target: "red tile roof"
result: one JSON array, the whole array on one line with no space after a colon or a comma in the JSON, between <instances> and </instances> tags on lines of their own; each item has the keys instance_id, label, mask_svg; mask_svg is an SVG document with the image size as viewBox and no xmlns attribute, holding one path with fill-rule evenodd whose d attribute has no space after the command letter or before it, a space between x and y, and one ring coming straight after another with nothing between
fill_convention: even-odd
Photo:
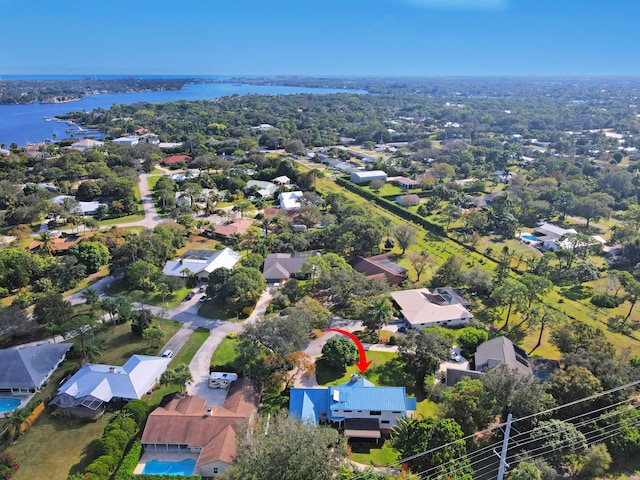
<instances>
[{"instance_id":1,"label":"red tile roof","mask_svg":"<svg viewBox=\"0 0 640 480\"><path fill-rule=\"evenodd\" d=\"M192 157L185 155L174 155L176 156L171 156L164 159L163 162L166 165L170 165L182 162L189 163L192 159Z\"/></svg>"}]
</instances>

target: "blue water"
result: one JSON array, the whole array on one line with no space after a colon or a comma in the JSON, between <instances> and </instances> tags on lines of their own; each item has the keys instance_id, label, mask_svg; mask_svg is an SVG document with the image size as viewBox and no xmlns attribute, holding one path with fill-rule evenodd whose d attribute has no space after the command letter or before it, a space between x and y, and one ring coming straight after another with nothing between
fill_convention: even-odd
<instances>
[{"instance_id":1,"label":"blue water","mask_svg":"<svg viewBox=\"0 0 640 480\"><path fill-rule=\"evenodd\" d=\"M193 474L196 464L196 460L192 459L187 459L177 462L167 462L152 460L146 463L142 473L145 474L178 475L188 476Z\"/></svg>"},{"instance_id":2,"label":"blue water","mask_svg":"<svg viewBox=\"0 0 640 480\"><path fill-rule=\"evenodd\" d=\"M521 238L534 242L539 242L540 240L539 238L534 236L528 235L521 235Z\"/></svg>"},{"instance_id":3,"label":"blue water","mask_svg":"<svg viewBox=\"0 0 640 480\"><path fill-rule=\"evenodd\" d=\"M13 410L19 406L21 402L19 399L11 398L6 398L0 397L0 413L8 412Z\"/></svg>"},{"instance_id":4,"label":"blue water","mask_svg":"<svg viewBox=\"0 0 640 480\"><path fill-rule=\"evenodd\" d=\"M207 100L236 94L240 95L255 94L276 95L306 93L324 94L337 93L366 93L360 90L275 86L226 84L220 83L186 84L183 89L172 91L142 92L91 95L77 101L58 104L45 104L35 103L24 105L0 105L0 144L4 144L8 147L13 141L22 147L29 142L35 143L53 138L55 133L57 141L70 136L65 130L70 127L65 122L45 121L44 117L52 118L73 111L91 111L97 108L107 109L116 104L130 104L140 102L158 103L185 100Z\"/></svg>"}]
</instances>

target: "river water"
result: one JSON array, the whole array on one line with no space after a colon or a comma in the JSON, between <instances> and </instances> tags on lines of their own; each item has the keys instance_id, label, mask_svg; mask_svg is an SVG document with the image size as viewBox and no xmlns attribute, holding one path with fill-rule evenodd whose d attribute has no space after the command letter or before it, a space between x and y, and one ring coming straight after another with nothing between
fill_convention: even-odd
<instances>
[{"instance_id":1,"label":"river water","mask_svg":"<svg viewBox=\"0 0 640 480\"><path fill-rule=\"evenodd\" d=\"M304 93L324 94L335 93L366 93L358 90L335 89L277 86L247 85L216 83L199 83L197 84L186 84L182 90L90 95L78 101L58 104L45 104L35 103L23 105L0 105L0 143L8 147L13 141L20 146L46 140L67 138L73 133L76 138L82 138L84 134L77 134L75 127L70 127L66 123L51 120L55 116L74 111L91 111L97 108L107 109L116 104L130 104L140 102L158 103L185 100L207 100L236 94L240 95L253 94L278 95Z\"/></svg>"}]
</instances>

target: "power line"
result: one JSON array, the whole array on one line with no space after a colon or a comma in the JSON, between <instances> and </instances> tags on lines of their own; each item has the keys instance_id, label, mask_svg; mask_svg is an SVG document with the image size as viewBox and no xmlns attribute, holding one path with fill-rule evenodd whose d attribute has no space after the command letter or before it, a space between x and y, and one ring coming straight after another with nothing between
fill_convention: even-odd
<instances>
[{"instance_id":1,"label":"power line","mask_svg":"<svg viewBox=\"0 0 640 480\"><path fill-rule=\"evenodd\" d=\"M513 423L530 419L547 414L572 406L589 401L629 388L640 385L640 379L632 382L586 397L564 404L557 406L532 414L516 419ZM456 444L462 441L466 441L471 439L482 433L490 433L506 426L506 422L504 422L466 436L462 438L434 448L409 456L387 465L389 467L400 466L402 464ZM352 478L352 480L358 480L364 478L365 474L361 474ZM450 463L455 459L440 466Z\"/></svg>"}]
</instances>

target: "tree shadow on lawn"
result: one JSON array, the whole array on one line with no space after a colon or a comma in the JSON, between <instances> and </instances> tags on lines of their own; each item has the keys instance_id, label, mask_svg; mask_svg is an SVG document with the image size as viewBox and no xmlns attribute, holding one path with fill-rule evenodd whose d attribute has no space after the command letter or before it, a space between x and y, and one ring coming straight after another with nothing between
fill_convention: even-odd
<instances>
[{"instance_id":1,"label":"tree shadow on lawn","mask_svg":"<svg viewBox=\"0 0 640 480\"><path fill-rule=\"evenodd\" d=\"M388 361L381 365L375 367L371 367L368 371L372 377L377 378L378 385L383 386L403 386L409 388L413 388L415 385L415 381L411 375L407 373L405 368L400 359L396 357Z\"/></svg>"},{"instance_id":2,"label":"tree shadow on lawn","mask_svg":"<svg viewBox=\"0 0 640 480\"><path fill-rule=\"evenodd\" d=\"M73 475L79 473L83 473L88 466L97 458L96 454L96 450L99 439L95 439L85 446L82 450L82 456L79 462L69 468L69 475Z\"/></svg>"},{"instance_id":3,"label":"tree shadow on lawn","mask_svg":"<svg viewBox=\"0 0 640 480\"><path fill-rule=\"evenodd\" d=\"M346 373L346 368L339 370L332 367L328 365L324 359L321 358L316 361L316 380L319 385L325 385L329 383L333 382L343 377Z\"/></svg>"}]
</instances>

